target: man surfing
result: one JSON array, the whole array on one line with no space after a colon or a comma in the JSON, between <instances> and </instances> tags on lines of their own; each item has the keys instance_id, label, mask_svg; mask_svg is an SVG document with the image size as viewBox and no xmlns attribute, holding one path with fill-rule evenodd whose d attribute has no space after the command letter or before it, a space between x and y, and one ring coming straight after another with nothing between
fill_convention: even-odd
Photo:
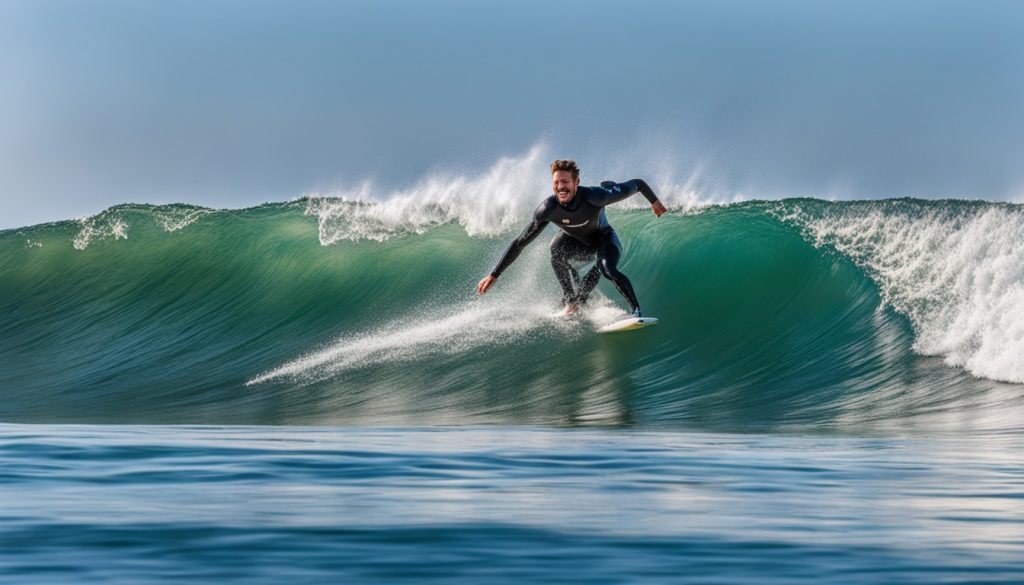
<instances>
[{"instance_id":1,"label":"man surfing","mask_svg":"<svg viewBox=\"0 0 1024 585\"><path fill-rule=\"evenodd\" d=\"M551 166L554 194L542 201L535 211L532 221L504 252L494 269L478 283L476 291L482 295L492 286L501 274L540 233L551 221L562 230L553 239L550 245L552 266L563 291L563 315L573 315L587 300L602 275L611 280L629 304L634 317L641 318L641 310L633 288L628 278L618 270L617 265L622 253L622 248L618 237L607 221L604 207L623 200L639 192L648 200L655 215L660 218L667 210L644 180L635 179L622 183L602 182L600 187L580 187L579 169L573 160L555 160ZM596 265L581 278L573 264L588 262L596 258Z\"/></svg>"}]
</instances>

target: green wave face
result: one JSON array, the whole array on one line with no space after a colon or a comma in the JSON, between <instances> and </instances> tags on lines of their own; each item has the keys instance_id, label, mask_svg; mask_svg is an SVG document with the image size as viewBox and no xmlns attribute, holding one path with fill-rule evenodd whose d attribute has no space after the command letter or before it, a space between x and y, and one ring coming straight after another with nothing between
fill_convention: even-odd
<instances>
[{"instance_id":1,"label":"green wave face","mask_svg":"<svg viewBox=\"0 0 1024 585\"><path fill-rule=\"evenodd\" d=\"M661 319L656 328L615 335L596 335L596 327L617 317L624 304L607 281L583 317L552 319L559 296L542 235L482 299L472 292L512 236L472 236L452 218L407 229L366 221L386 206L338 202L326 216L321 203L294 202L238 211L217 211L181 206L120 206L91 219L0 232L0 382L3 420L24 422L464 424L607 424L741 430L1010 428L1020 418L1024 366L986 345L988 337L1011 336L1021 307L1011 308L1006 332L995 318L954 345L957 323L988 319L983 301L1016 299L1024 275L991 268L1012 253L1016 232L994 233L986 225L1024 224L1016 206L920 201L828 203L811 199L711 207L696 213L672 213L660 219L636 210L610 214L625 246L621 269L632 279L646 314ZM971 291L987 282L990 296L971 298Z\"/></svg>"}]
</instances>

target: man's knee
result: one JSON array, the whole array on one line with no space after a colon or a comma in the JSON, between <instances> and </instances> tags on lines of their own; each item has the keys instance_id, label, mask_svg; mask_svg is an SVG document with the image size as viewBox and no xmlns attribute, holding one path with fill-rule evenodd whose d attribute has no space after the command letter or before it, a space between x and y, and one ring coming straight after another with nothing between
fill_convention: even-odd
<instances>
[{"instance_id":1,"label":"man's knee","mask_svg":"<svg viewBox=\"0 0 1024 585\"><path fill-rule=\"evenodd\" d=\"M617 280L621 274L620 272L605 259L601 259L598 263L598 267L602 275L610 280Z\"/></svg>"}]
</instances>

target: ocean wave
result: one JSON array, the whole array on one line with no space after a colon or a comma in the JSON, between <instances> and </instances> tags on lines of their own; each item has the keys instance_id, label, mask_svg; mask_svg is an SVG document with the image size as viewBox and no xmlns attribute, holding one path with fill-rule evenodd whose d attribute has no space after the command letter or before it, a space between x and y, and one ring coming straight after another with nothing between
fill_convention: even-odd
<instances>
[{"instance_id":1,"label":"ocean wave","mask_svg":"<svg viewBox=\"0 0 1024 585\"><path fill-rule=\"evenodd\" d=\"M641 209L611 210L611 219L626 245L622 269L633 281L647 314L661 318L658 328L616 337L595 334L598 324L621 313L621 299L605 282L584 318L551 321L559 296L542 241L532 245L483 299L473 294L473 285L492 265L537 198L511 198L503 213L475 218L461 198L426 215L415 196L393 204L309 199L233 211L161 206L118 206L88 222L64 222L0 233L0 386L8 421L279 423L346 422L515 422L553 424L640 424L743 428L789 428L871 425L1004 428L1022 411L1020 386L1001 383L1022 381L1022 207L981 202L900 200L833 203L808 199L678 208L660 219Z\"/></svg>"}]
</instances>

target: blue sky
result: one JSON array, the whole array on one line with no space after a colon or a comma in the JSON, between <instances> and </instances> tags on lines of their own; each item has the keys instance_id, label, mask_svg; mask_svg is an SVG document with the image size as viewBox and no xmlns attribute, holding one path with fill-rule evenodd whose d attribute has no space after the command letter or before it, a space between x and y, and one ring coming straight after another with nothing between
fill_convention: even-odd
<instances>
[{"instance_id":1,"label":"blue sky","mask_svg":"<svg viewBox=\"0 0 1024 585\"><path fill-rule=\"evenodd\" d=\"M686 178L700 169L696 186L708 199L800 197L865 198L903 196L1024 200L1024 1L767 1L509 2L461 1L271 2L265 1L3 0L0 14L0 229L92 214L116 203L143 202L242 207L371 179L382 190L402 188L433 172L473 173L503 156L521 155L540 142L556 155L575 158L600 181L601 170L626 168L655 181L667 171Z\"/></svg>"}]
</instances>

